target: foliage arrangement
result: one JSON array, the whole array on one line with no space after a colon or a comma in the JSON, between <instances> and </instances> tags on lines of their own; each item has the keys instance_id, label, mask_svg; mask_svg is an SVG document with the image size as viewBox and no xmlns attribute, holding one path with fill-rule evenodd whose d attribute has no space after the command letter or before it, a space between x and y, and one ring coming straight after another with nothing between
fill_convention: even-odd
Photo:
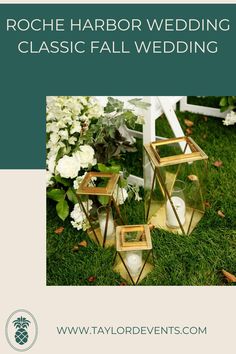
<instances>
[{"instance_id":1,"label":"foliage arrangement","mask_svg":"<svg viewBox=\"0 0 236 354\"><path fill-rule=\"evenodd\" d=\"M209 164L207 188L206 214L189 238L157 229L152 231L152 240L154 256L156 260L156 266L149 276L142 281L141 286L217 286L230 286L236 283L236 233L235 177L236 155L235 137L236 133L235 126L230 129L225 129L220 119L187 112L177 112L182 129L197 142L209 157ZM55 213L53 201L48 200L47 226L47 285L55 286L84 286L110 286L125 285L124 280L111 268L115 252L114 248L101 248L89 239L83 230L75 230L67 219L63 225ZM135 203L127 198L125 208L129 225L145 223L144 202ZM138 152L126 154L126 164L131 172L142 177L142 140L137 140ZM165 117L158 118L156 129L157 135L173 137L173 134Z\"/></svg>"},{"instance_id":2,"label":"foliage arrangement","mask_svg":"<svg viewBox=\"0 0 236 354\"><path fill-rule=\"evenodd\" d=\"M129 101L130 108L126 108L122 101L109 97L107 103L104 108L94 97L88 96L53 96L47 98L47 172L47 196L57 202L56 206L56 210L59 217L64 220L69 216L71 207L74 207L71 213L72 221L72 225L78 229L86 229L88 226L85 220L85 216L80 210L75 192L83 178L86 171L95 170L119 173L120 169L119 160L126 152L131 152L136 151L134 138L130 135L127 125L132 128L135 124L143 122L143 118L134 112L136 107L145 109L148 105L140 99L134 99ZM120 185L122 194L126 199L134 193L136 201L140 199L138 192L138 188L128 185L126 178L128 175L125 170ZM91 207L91 203L87 203L88 212Z\"/></svg>"}]
</instances>

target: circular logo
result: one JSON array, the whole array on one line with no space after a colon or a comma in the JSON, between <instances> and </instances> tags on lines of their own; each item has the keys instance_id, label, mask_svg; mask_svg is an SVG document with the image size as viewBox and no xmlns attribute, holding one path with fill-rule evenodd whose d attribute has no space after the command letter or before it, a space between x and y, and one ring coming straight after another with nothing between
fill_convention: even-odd
<instances>
[{"instance_id":1,"label":"circular logo","mask_svg":"<svg viewBox=\"0 0 236 354\"><path fill-rule=\"evenodd\" d=\"M6 324L5 331L7 340L10 346L17 351L23 352L29 350L34 344L37 338L38 334L38 328L37 323L33 315L28 311L23 309L19 309L21 310L14 311L9 317Z\"/></svg>"}]
</instances>

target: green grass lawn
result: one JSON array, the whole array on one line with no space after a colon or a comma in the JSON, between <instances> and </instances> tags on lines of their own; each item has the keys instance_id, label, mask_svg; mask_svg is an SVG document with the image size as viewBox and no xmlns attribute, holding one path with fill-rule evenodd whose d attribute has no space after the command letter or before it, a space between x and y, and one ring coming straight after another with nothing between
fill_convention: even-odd
<instances>
[{"instance_id":1,"label":"green grass lawn","mask_svg":"<svg viewBox=\"0 0 236 354\"><path fill-rule=\"evenodd\" d=\"M184 118L194 121L191 136L209 156L209 169L206 198L210 206L206 210L205 215L190 236L182 236L159 230L152 231L152 242L156 261L154 269L139 285L226 285L227 283L221 272L223 268L231 273L236 274L236 126L223 126L221 119L205 117L187 112L183 113L177 112L182 126L185 132ZM92 242L83 231L78 231L72 227L69 220L63 222L56 216L55 205L52 201L48 201L47 206L47 285L124 285L123 279L111 269L115 252L115 248L103 249ZM124 165L129 166L129 172L142 176L142 141L137 141L138 152L131 154L123 161ZM129 224L144 223L144 209L143 202L132 202L126 203L126 211ZM164 116L157 120L157 134L169 137L173 136ZM84 240L87 240L87 247L80 247L75 251L74 247ZM217 168L212 164L218 160L222 161L222 166ZM55 230L61 226L65 228L61 234L56 234ZM223 219L217 213L220 209L225 215Z\"/></svg>"}]
</instances>

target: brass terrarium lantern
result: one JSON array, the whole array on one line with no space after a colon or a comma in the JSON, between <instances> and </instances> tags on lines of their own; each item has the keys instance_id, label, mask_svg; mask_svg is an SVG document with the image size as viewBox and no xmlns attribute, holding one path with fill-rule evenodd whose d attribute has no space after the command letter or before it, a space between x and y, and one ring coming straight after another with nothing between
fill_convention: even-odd
<instances>
[{"instance_id":1,"label":"brass terrarium lantern","mask_svg":"<svg viewBox=\"0 0 236 354\"><path fill-rule=\"evenodd\" d=\"M151 223L156 227L172 232L183 234L190 234L201 219L204 214L205 208L204 189L206 185L207 169L207 156L193 140L189 137L180 137L182 138L164 139L145 145L144 166L145 209L147 223Z\"/></svg>"},{"instance_id":2,"label":"brass terrarium lantern","mask_svg":"<svg viewBox=\"0 0 236 354\"><path fill-rule=\"evenodd\" d=\"M114 271L120 274L123 279L130 283L134 285L139 283L153 268L154 260L152 248L152 244L150 232L151 225L126 225L124 226L117 226L116 231L116 253L114 263Z\"/></svg>"},{"instance_id":3,"label":"brass terrarium lantern","mask_svg":"<svg viewBox=\"0 0 236 354\"><path fill-rule=\"evenodd\" d=\"M88 234L91 239L103 247L109 247L115 244L115 228L118 222L123 225L124 223L119 206L119 199L122 198L122 189L119 189L118 182L120 177L119 174L114 173L92 172L87 172L80 185L77 191L78 200L82 211L86 217L88 224Z\"/></svg>"}]
</instances>

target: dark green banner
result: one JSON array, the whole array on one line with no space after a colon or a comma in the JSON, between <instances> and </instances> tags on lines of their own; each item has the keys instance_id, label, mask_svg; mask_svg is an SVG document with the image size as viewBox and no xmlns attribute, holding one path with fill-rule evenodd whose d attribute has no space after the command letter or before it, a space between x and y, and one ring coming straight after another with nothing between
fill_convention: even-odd
<instances>
[{"instance_id":1,"label":"dark green banner","mask_svg":"<svg viewBox=\"0 0 236 354\"><path fill-rule=\"evenodd\" d=\"M0 68L1 88L1 110L0 169L45 169L45 96L50 95L141 95L235 95L234 66L235 68L236 5L125 5L61 5L0 5L1 64Z\"/></svg>"}]
</instances>

